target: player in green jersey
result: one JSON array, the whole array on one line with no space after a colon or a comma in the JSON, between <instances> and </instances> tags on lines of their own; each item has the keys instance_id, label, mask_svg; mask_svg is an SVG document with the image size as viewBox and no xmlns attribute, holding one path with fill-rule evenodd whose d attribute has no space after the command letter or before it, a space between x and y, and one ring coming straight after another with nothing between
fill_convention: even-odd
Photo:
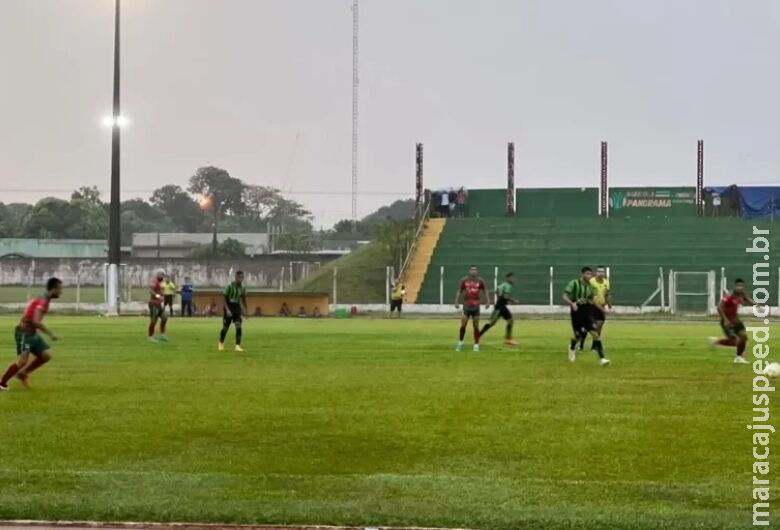
<instances>
[{"instance_id":1,"label":"player in green jersey","mask_svg":"<svg viewBox=\"0 0 780 530\"><path fill-rule=\"evenodd\" d=\"M235 335L236 341L235 350L238 352L244 351L241 346L243 317L248 315L248 311L246 305L246 289L243 284L244 274L241 270L235 273L235 280L227 285L224 291L223 314L223 325L220 335L218 347L219 352L224 350L224 343L231 324L235 325Z\"/></svg>"},{"instance_id":2,"label":"player in green jersey","mask_svg":"<svg viewBox=\"0 0 780 530\"><path fill-rule=\"evenodd\" d=\"M505 344L512 346L517 346L517 342L513 340L512 336L514 320L511 312L508 307L509 304L515 304L518 302L512 298L512 289L515 282L515 275L509 272L506 276L506 281L499 285L495 294L496 297L495 301L494 310L488 323L485 324L480 332L480 336L482 336L497 323L500 318L503 318L506 322Z\"/></svg>"},{"instance_id":3,"label":"player in green jersey","mask_svg":"<svg viewBox=\"0 0 780 530\"><path fill-rule=\"evenodd\" d=\"M590 267L583 267L579 278L573 279L567 284L563 296L564 301L571 309L570 313L573 333L568 352L570 362L576 361L576 346L583 333L590 333L593 340L593 348L598 354L601 366L607 366L610 362L604 355L599 333L593 320L594 293L590 281L594 274Z\"/></svg>"}]
</instances>

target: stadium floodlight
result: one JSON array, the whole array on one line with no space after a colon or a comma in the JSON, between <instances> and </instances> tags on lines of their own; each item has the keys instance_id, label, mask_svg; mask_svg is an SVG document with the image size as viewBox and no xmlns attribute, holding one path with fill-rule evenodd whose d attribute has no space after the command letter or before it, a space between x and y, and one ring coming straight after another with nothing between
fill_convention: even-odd
<instances>
[{"instance_id":1,"label":"stadium floodlight","mask_svg":"<svg viewBox=\"0 0 780 530\"><path fill-rule=\"evenodd\" d=\"M109 211L108 262L106 284L106 315L119 315L119 295L120 291L119 278L119 268L121 260L120 231L120 142L122 125L127 123L126 119L121 119L120 90L120 0L115 0L114 13L114 44L112 90L112 125L110 194Z\"/></svg>"},{"instance_id":2,"label":"stadium floodlight","mask_svg":"<svg viewBox=\"0 0 780 530\"><path fill-rule=\"evenodd\" d=\"M125 128L130 124L130 120L126 116L120 115L115 118L111 115L107 115L102 119L102 123L105 127L109 128L113 128L115 126L121 128Z\"/></svg>"}]
</instances>

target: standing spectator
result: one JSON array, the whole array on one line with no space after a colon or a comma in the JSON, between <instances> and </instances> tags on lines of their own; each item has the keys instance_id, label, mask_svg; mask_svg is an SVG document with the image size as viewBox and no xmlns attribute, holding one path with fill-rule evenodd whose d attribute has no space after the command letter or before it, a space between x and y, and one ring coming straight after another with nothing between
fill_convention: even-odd
<instances>
[{"instance_id":1,"label":"standing spectator","mask_svg":"<svg viewBox=\"0 0 780 530\"><path fill-rule=\"evenodd\" d=\"M194 287L190 277L184 277L184 283L181 288L180 292L181 296L181 317L186 316L191 317L193 313L193 301Z\"/></svg>"},{"instance_id":2,"label":"standing spectator","mask_svg":"<svg viewBox=\"0 0 780 530\"><path fill-rule=\"evenodd\" d=\"M448 193L449 205L449 216L453 218L456 214L456 207L457 195L456 191L452 188L450 188Z\"/></svg>"},{"instance_id":3,"label":"standing spectator","mask_svg":"<svg viewBox=\"0 0 780 530\"><path fill-rule=\"evenodd\" d=\"M164 298L164 302L163 313L166 307L170 310L170 316L173 316L173 303L174 297L176 293L176 286L169 275L166 275L162 286Z\"/></svg>"},{"instance_id":4,"label":"standing spectator","mask_svg":"<svg viewBox=\"0 0 780 530\"><path fill-rule=\"evenodd\" d=\"M449 192L445 190L441 191L440 211L442 217L448 217L450 209L450 203Z\"/></svg>"},{"instance_id":5,"label":"standing spectator","mask_svg":"<svg viewBox=\"0 0 780 530\"><path fill-rule=\"evenodd\" d=\"M466 216L466 206L468 193L463 186L457 191L457 205L456 216L462 218Z\"/></svg>"}]
</instances>

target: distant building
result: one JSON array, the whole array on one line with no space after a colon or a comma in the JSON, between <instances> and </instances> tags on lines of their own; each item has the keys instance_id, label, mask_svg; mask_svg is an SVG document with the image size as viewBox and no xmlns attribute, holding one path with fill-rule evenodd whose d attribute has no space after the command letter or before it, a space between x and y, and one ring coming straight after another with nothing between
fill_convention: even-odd
<instances>
[{"instance_id":1,"label":"distant building","mask_svg":"<svg viewBox=\"0 0 780 530\"><path fill-rule=\"evenodd\" d=\"M185 258L190 256L193 251L200 247L211 245L213 236L211 233L135 233L132 240L132 258ZM245 233L241 234L227 233L221 233L216 236L219 244L228 239L233 239L245 245L246 256L254 256L269 253L269 235L265 233Z\"/></svg>"},{"instance_id":2,"label":"distant building","mask_svg":"<svg viewBox=\"0 0 780 530\"><path fill-rule=\"evenodd\" d=\"M25 258L60 258L95 259L107 259L108 249L106 240L58 239L25 239L3 238L0 242L0 258L18 257ZM123 248L123 252L129 252L129 248Z\"/></svg>"}]
</instances>

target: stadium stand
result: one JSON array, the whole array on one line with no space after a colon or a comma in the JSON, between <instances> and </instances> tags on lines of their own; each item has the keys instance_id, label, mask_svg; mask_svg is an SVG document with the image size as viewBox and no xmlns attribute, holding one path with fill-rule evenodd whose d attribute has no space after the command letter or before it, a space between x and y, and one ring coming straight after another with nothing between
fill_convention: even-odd
<instances>
[{"instance_id":1,"label":"stadium stand","mask_svg":"<svg viewBox=\"0 0 780 530\"><path fill-rule=\"evenodd\" d=\"M554 303L558 305L566 282L577 275L583 265L595 266L601 264L610 267L615 303L621 305L639 305L656 289L660 266L666 275L671 268L677 271L716 271L719 276L722 266L729 281L741 275L750 284L754 258L745 251L753 226L770 230L770 263L780 263L780 239L769 221L751 221L735 218L635 218L608 219L590 217L546 219L505 218L455 219L447 223L434 250L418 296L409 300L418 303L438 304L440 297L440 269L444 266L444 303L453 303L458 282L472 263L478 266L487 283L492 288L496 266L500 277L511 271L521 276L516 293L522 304L549 304L550 266L554 267ZM777 268L770 270L771 285L777 286ZM770 293L770 303L778 304L776 287Z\"/></svg>"}]
</instances>

